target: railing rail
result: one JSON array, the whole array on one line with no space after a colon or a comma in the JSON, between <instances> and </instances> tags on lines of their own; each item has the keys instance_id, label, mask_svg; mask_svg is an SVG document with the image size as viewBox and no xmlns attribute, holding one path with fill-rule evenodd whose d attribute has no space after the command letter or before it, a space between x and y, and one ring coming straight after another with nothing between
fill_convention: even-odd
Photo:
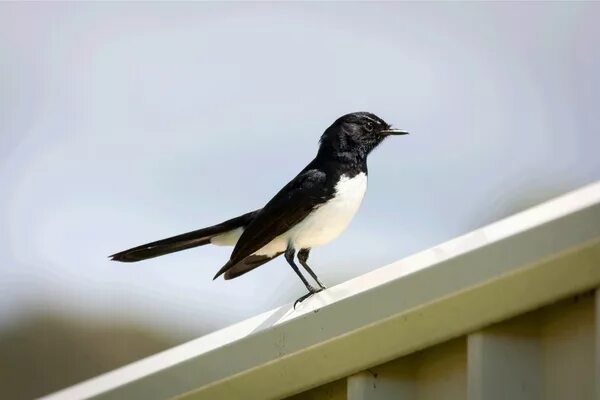
<instances>
[{"instance_id":1,"label":"railing rail","mask_svg":"<svg viewBox=\"0 0 600 400\"><path fill-rule=\"evenodd\" d=\"M600 183L595 183L407 258L383 267L317 294L293 310L290 304L286 305L45 397L49 400L84 399L162 399L175 397L188 399L257 399L282 398L353 374L413 352L474 331L483 327L569 296L600 286Z\"/></svg>"}]
</instances>

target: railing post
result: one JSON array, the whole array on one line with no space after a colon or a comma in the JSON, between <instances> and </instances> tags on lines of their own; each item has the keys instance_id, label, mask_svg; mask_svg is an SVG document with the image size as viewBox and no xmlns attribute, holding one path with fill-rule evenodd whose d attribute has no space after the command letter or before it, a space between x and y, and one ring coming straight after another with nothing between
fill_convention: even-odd
<instances>
[{"instance_id":1,"label":"railing post","mask_svg":"<svg viewBox=\"0 0 600 400\"><path fill-rule=\"evenodd\" d=\"M414 381L415 377L413 368L399 360L398 362L365 371L352 375L347 378L347 396L348 400L410 400L416 399L415 394Z\"/></svg>"},{"instance_id":2,"label":"railing post","mask_svg":"<svg viewBox=\"0 0 600 400\"><path fill-rule=\"evenodd\" d=\"M468 356L468 400L535 400L542 399L540 347L536 321L530 318L522 318L482 330L469 335L467 340Z\"/></svg>"},{"instance_id":3,"label":"railing post","mask_svg":"<svg viewBox=\"0 0 600 400\"><path fill-rule=\"evenodd\" d=\"M595 399L600 400L600 288L595 289L595 305L594 318L595 340L595 372L594 376L595 380Z\"/></svg>"}]
</instances>

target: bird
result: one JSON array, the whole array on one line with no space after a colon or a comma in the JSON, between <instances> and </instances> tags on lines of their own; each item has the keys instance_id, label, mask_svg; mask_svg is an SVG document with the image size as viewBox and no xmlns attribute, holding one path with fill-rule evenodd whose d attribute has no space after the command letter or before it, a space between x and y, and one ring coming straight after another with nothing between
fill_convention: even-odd
<instances>
[{"instance_id":1,"label":"bird","mask_svg":"<svg viewBox=\"0 0 600 400\"><path fill-rule=\"evenodd\" d=\"M366 192L368 175L367 156L389 136L406 135L407 131L395 129L381 118L370 112L353 112L340 117L331 124L320 137L318 150L314 159L266 203L264 207L208 227L134 247L109 256L111 260L123 262L136 262L208 244L234 247L229 259L216 273L213 280L223 275L225 280L236 278L282 255L309 292L295 301L294 307L312 295L327 288L307 263L311 249L328 243L337 238L346 229L357 212ZM315 281L317 287L313 286L299 269L295 259Z\"/></svg>"}]
</instances>

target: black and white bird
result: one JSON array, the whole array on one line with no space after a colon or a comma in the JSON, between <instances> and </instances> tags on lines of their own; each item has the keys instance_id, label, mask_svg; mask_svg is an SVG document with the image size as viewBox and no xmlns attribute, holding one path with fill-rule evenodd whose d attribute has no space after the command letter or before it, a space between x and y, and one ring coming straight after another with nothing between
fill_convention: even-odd
<instances>
[{"instance_id":1,"label":"black and white bird","mask_svg":"<svg viewBox=\"0 0 600 400\"><path fill-rule=\"evenodd\" d=\"M233 279L250 271L283 254L286 260L308 289L308 293L297 300L295 304L326 288L307 263L311 249L328 243L339 236L348 226L360 206L367 188L367 158L371 151L391 135L406 135L405 131L394 129L382 119L369 112L357 112L345 115L336 120L321 136L319 149L315 158L262 208L212 226L132 248L109 256L112 260L124 262L135 262L207 244L234 246L230 259L216 274L213 279L223 275L225 279ZM294 260L296 254L299 262L317 283L318 288L313 287L301 272Z\"/></svg>"}]
</instances>

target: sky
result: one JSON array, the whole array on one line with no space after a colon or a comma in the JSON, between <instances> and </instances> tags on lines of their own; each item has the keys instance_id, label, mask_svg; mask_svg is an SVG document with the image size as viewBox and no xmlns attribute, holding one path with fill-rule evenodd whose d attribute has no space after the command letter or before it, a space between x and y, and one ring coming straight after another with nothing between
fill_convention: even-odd
<instances>
[{"instance_id":1,"label":"sky","mask_svg":"<svg viewBox=\"0 0 600 400\"><path fill-rule=\"evenodd\" d=\"M226 262L232 249L209 246L133 264L109 262L107 255L133 246L216 223L260 207L315 156L320 135L338 116L355 111L368 110L413 134L388 140L369 157L369 189L359 212L347 232L331 244L311 251L311 265L325 284L334 285L484 225L537 202L600 179L600 46L599 3L37 3L0 3L0 327L32 313L62 312L83 319L121 319L158 325L173 330L213 330L292 301L304 293L303 285L281 258L233 281L211 280L215 272Z\"/></svg>"}]
</instances>

